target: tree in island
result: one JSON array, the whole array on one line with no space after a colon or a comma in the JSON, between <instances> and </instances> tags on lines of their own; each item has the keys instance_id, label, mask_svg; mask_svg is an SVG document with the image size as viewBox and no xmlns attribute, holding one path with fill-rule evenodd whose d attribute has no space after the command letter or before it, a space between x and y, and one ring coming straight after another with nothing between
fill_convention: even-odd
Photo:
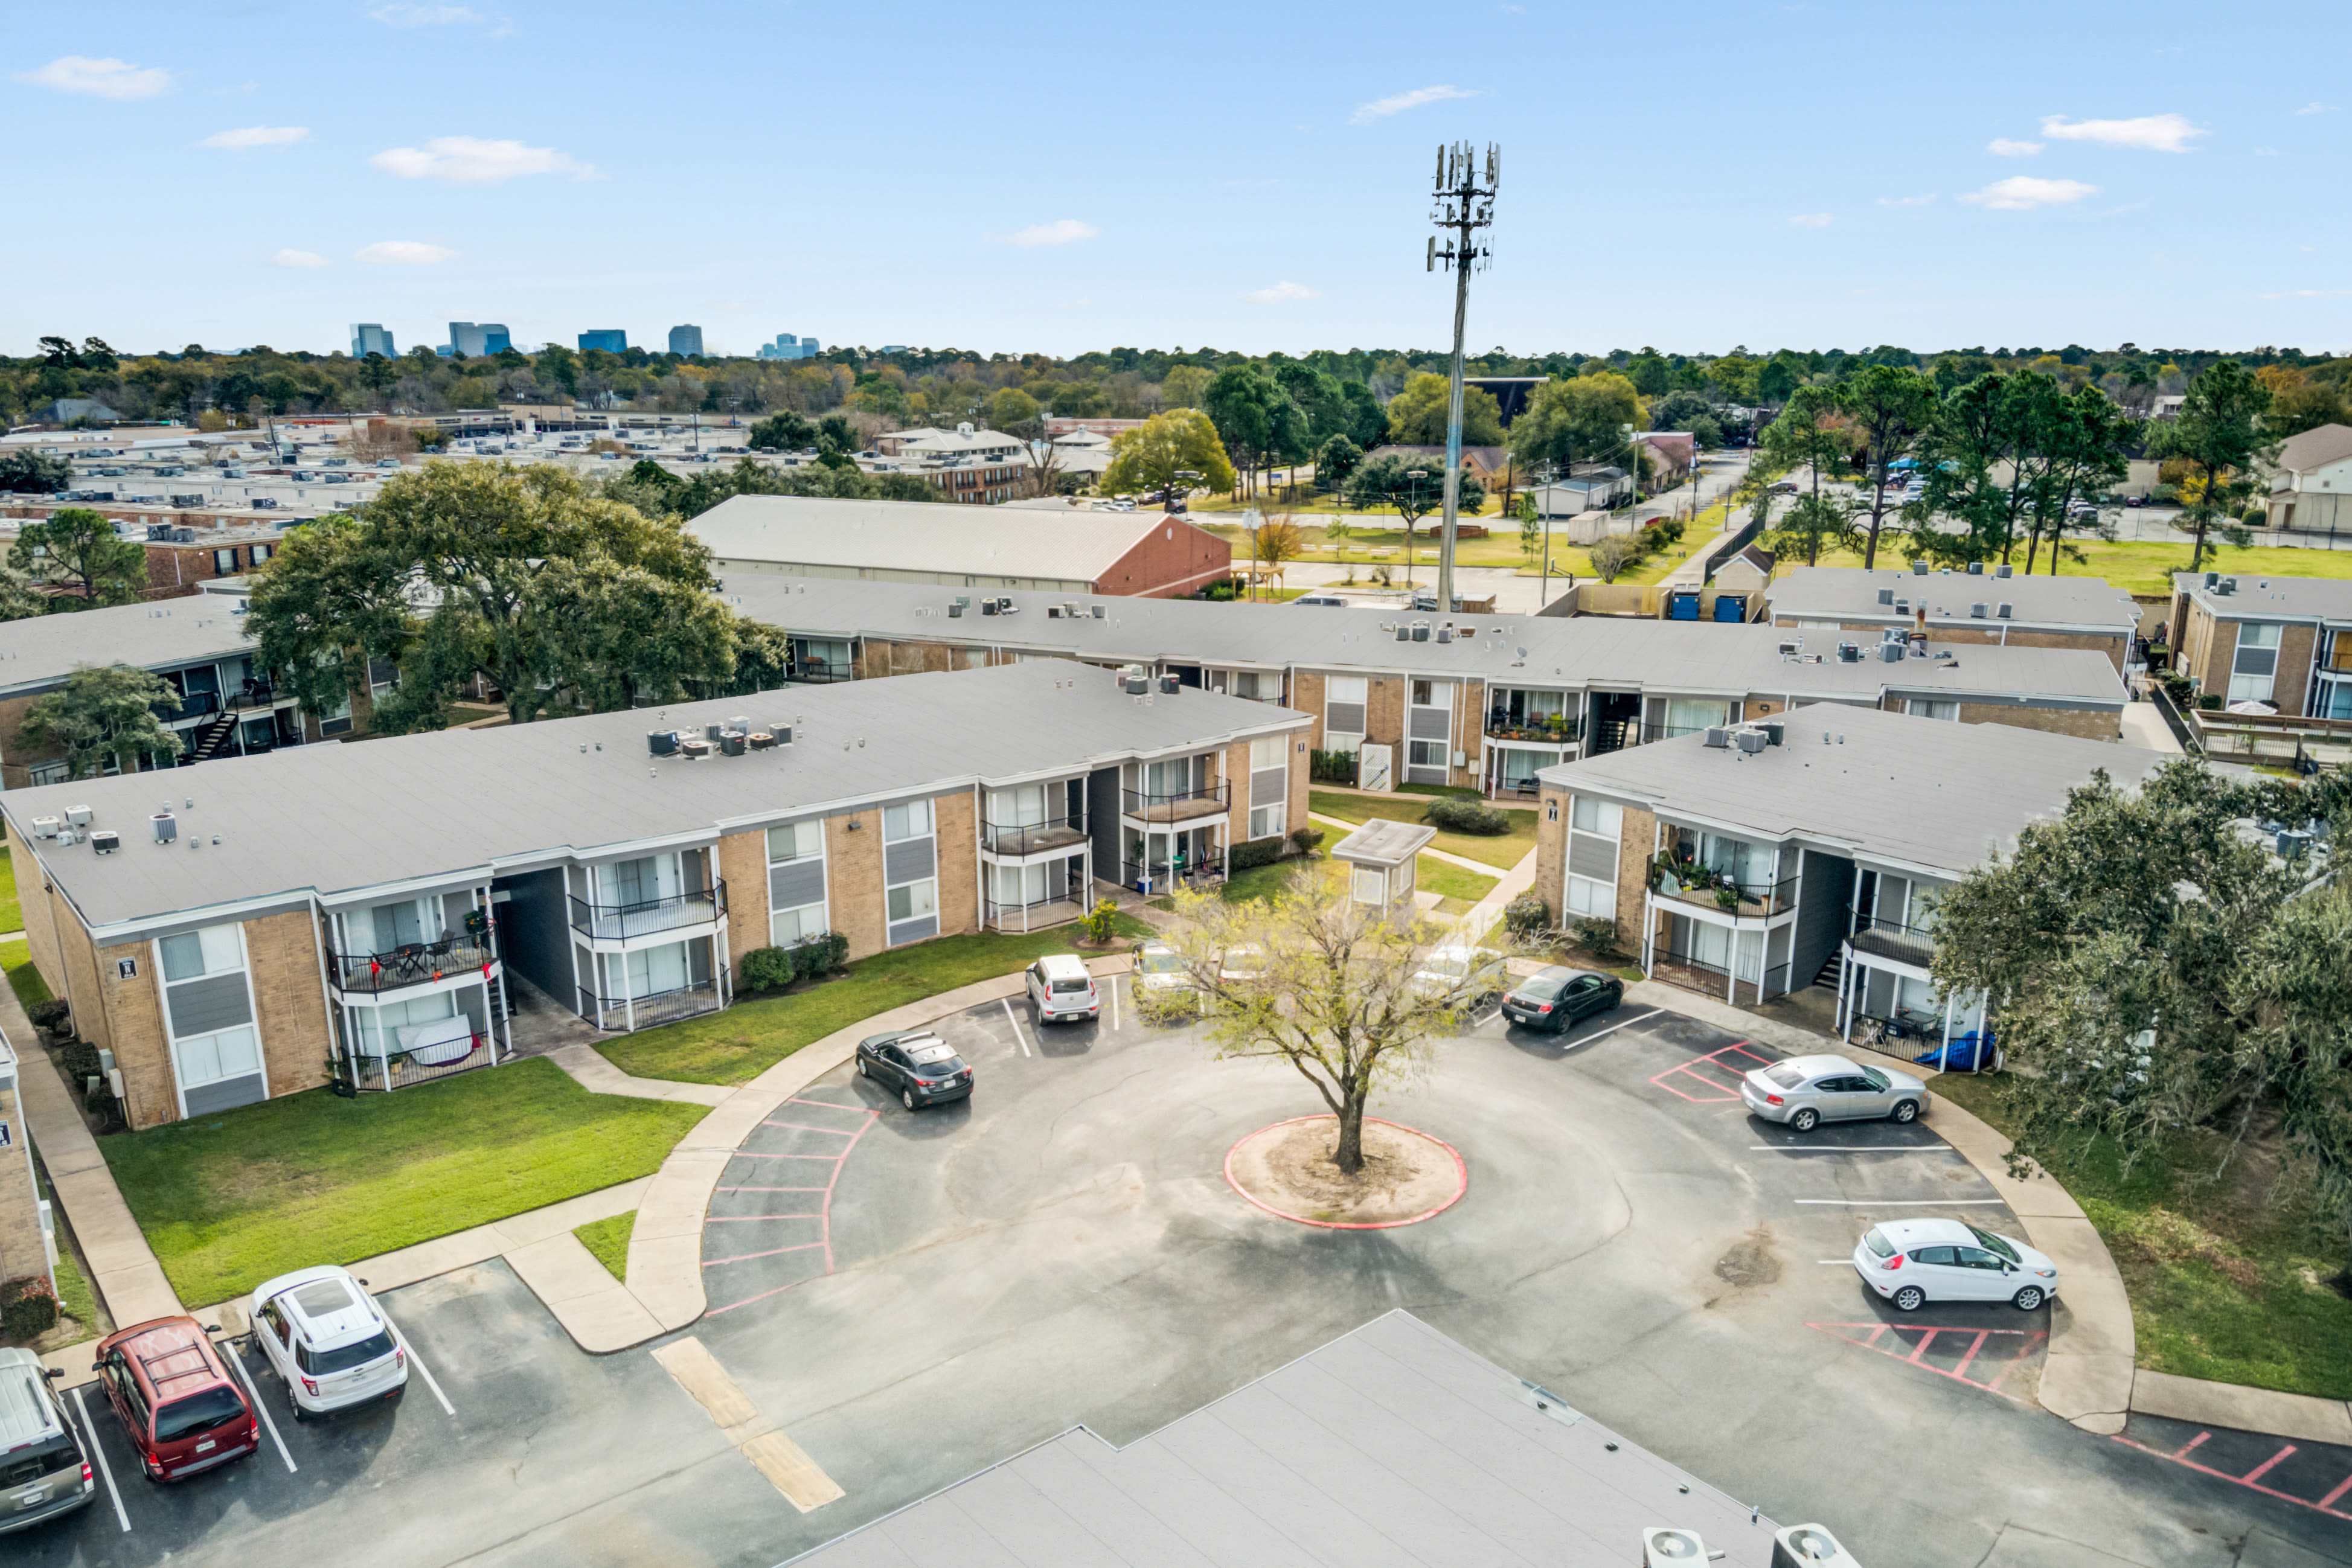
<instances>
[{"instance_id":1,"label":"tree in island","mask_svg":"<svg viewBox=\"0 0 2352 1568\"><path fill-rule=\"evenodd\" d=\"M1354 1177L1363 1166L1362 1125L1372 1096L1402 1086L1432 1065L1437 1043L1461 1020L1461 1008L1445 994L1413 984L1422 951L1443 939L1445 928L1421 917L1383 920L1353 897L1347 867L1329 862L1303 868L1271 899L1226 902L1212 893L1174 893L1177 917L1165 939L1180 954L1192 978L1191 991L1138 993L1179 1021L1197 1016L1216 1057L1286 1062L1312 1086L1339 1125L1333 1162L1343 1175Z\"/></svg>"},{"instance_id":2,"label":"tree in island","mask_svg":"<svg viewBox=\"0 0 2352 1568\"><path fill-rule=\"evenodd\" d=\"M181 695L152 672L121 664L76 666L62 686L41 696L28 706L20 725L20 736L28 746L62 751L72 779L96 777L109 762L120 772L136 772L147 758L158 765L177 756L183 747L178 737L162 720L177 710Z\"/></svg>"}]
</instances>

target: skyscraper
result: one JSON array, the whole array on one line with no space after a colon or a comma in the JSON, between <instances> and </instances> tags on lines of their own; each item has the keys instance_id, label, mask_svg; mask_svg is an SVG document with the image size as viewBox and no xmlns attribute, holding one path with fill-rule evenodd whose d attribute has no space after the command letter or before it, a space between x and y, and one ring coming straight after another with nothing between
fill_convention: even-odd
<instances>
[{"instance_id":1,"label":"skyscraper","mask_svg":"<svg viewBox=\"0 0 2352 1568\"><path fill-rule=\"evenodd\" d=\"M701 356L704 352L702 329L694 325L678 325L669 329L667 341L669 353L684 356Z\"/></svg>"},{"instance_id":2,"label":"skyscraper","mask_svg":"<svg viewBox=\"0 0 2352 1568\"><path fill-rule=\"evenodd\" d=\"M625 329L590 329L578 334L578 349L583 351L596 350L616 354L625 352L628 346Z\"/></svg>"},{"instance_id":3,"label":"skyscraper","mask_svg":"<svg viewBox=\"0 0 2352 1568\"><path fill-rule=\"evenodd\" d=\"M378 323L365 323L352 325L352 358L363 359L370 353L379 354L387 360L398 357L393 335Z\"/></svg>"}]
</instances>

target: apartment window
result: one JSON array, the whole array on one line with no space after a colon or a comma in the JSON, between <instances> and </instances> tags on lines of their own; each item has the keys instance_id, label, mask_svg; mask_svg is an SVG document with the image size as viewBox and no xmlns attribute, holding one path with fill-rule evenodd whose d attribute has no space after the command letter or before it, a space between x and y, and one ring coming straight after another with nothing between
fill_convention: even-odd
<instances>
[{"instance_id":1,"label":"apartment window","mask_svg":"<svg viewBox=\"0 0 2352 1568\"><path fill-rule=\"evenodd\" d=\"M1953 700L1907 699L1906 711L1911 716L1940 720L1958 721L1959 715L1959 702Z\"/></svg>"},{"instance_id":2,"label":"apartment window","mask_svg":"<svg viewBox=\"0 0 2352 1568\"><path fill-rule=\"evenodd\" d=\"M2276 670L2281 628L2277 623L2264 624L2242 623L2239 627L2227 699L2231 704L2245 701L2270 701Z\"/></svg>"},{"instance_id":3,"label":"apartment window","mask_svg":"<svg viewBox=\"0 0 2352 1568\"><path fill-rule=\"evenodd\" d=\"M767 832L771 944L787 947L824 934L829 929L822 821L814 821L772 828Z\"/></svg>"},{"instance_id":4,"label":"apartment window","mask_svg":"<svg viewBox=\"0 0 2352 1568\"><path fill-rule=\"evenodd\" d=\"M265 1099L268 1096L247 977L241 927L232 923L163 938L156 944L156 961L163 981L164 1019L184 1116L202 1114Z\"/></svg>"},{"instance_id":5,"label":"apartment window","mask_svg":"<svg viewBox=\"0 0 2352 1568\"><path fill-rule=\"evenodd\" d=\"M927 800L887 807L883 811L884 868L887 944L894 945L936 936L939 929L937 911L937 854L933 805Z\"/></svg>"}]
</instances>

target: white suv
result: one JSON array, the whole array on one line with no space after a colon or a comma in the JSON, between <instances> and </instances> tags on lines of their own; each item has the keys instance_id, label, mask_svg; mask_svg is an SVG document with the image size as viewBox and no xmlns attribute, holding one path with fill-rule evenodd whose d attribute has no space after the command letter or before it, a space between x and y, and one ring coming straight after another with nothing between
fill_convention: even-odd
<instances>
[{"instance_id":1,"label":"white suv","mask_svg":"<svg viewBox=\"0 0 2352 1568\"><path fill-rule=\"evenodd\" d=\"M1025 972L1025 985L1037 1021L1042 1024L1063 1019L1098 1019L1100 1002L1096 982L1076 955L1051 955L1035 961Z\"/></svg>"},{"instance_id":2,"label":"white suv","mask_svg":"<svg viewBox=\"0 0 2352 1568\"><path fill-rule=\"evenodd\" d=\"M280 1276L259 1286L253 1294L253 1337L287 1387L289 1405L297 1419L374 1400L394 1400L404 1393L407 1378L406 1357L397 1335L360 1280L338 1266L320 1266Z\"/></svg>"}]
</instances>

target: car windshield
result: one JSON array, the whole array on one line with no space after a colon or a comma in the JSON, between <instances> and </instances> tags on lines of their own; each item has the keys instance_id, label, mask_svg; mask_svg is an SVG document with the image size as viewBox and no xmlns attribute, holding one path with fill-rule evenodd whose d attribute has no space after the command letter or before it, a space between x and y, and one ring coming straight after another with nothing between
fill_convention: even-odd
<instances>
[{"instance_id":1,"label":"car windshield","mask_svg":"<svg viewBox=\"0 0 2352 1568\"><path fill-rule=\"evenodd\" d=\"M217 1385L198 1394L163 1405L156 1413L154 1436L157 1442L167 1442L198 1434L221 1427L247 1414L245 1406L234 1390L224 1385Z\"/></svg>"},{"instance_id":2,"label":"car windshield","mask_svg":"<svg viewBox=\"0 0 2352 1568\"><path fill-rule=\"evenodd\" d=\"M1794 1089L1804 1082L1804 1075L1794 1068L1783 1065L1768 1070L1765 1074L1768 1081L1783 1089Z\"/></svg>"},{"instance_id":3,"label":"car windshield","mask_svg":"<svg viewBox=\"0 0 2352 1568\"><path fill-rule=\"evenodd\" d=\"M934 1041L908 1047L908 1056L916 1066L926 1066L952 1059L955 1055L954 1048L944 1042Z\"/></svg>"},{"instance_id":4,"label":"car windshield","mask_svg":"<svg viewBox=\"0 0 2352 1568\"><path fill-rule=\"evenodd\" d=\"M1890 1086L1890 1081L1885 1073L1871 1068L1864 1068L1861 1072L1874 1092L1885 1092Z\"/></svg>"},{"instance_id":5,"label":"car windshield","mask_svg":"<svg viewBox=\"0 0 2352 1568\"><path fill-rule=\"evenodd\" d=\"M380 1330L377 1333L361 1342L330 1350L317 1350L306 1345L297 1345L296 1360L299 1369L314 1377L345 1372L366 1365L394 1353L396 1347L389 1330Z\"/></svg>"},{"instance_id":6,"label":"car windshield","mask_svg":"<svg viewBox=\"0 0 2352 1568\"><path fill-rule=\"evenodd\" d=\"M1558 995L1567 982L1565 977L1539 975L1522 981L1517 988L1517 995L1537 999L1546 999Z\"/></svg>"},{"instance_id":7,"label":"car windshield","mask_svg":"<svg viewBox=\"0 0 2352 1568\"><path fill-rule=\"evenodd\" d=\"M1179 956L1171 952L1158 952L1145 951L1138 959L1138 968L1144 974L1172 974L1181 972L1184 967Z\"/></svg>"},{"instance_id":8,"label":"car windshield","mask_svg":"<svg viewBox=\"0 0 2352 1568\"><path fill-rule=\"evenodd\" d=\"M1891 1256L1895 1249L1892 1242L1880 1228L1874 1227L1864 1238L1864 1244L1871 1252L1881 1258Z\"/></svg>"},{"instance_id":9,"label":"car windshield","mask_svg":"<svg viewBox=\"0 0 2352 1568\"><path fill-rule=\"evenodd\" d=\"M1970 1225L1968 1228L1979 1243L2008 1262L2014 1264L2021 1261L2020 1255L2013 1245L2005 1239Z\"/></svg>"}]
</instances>

